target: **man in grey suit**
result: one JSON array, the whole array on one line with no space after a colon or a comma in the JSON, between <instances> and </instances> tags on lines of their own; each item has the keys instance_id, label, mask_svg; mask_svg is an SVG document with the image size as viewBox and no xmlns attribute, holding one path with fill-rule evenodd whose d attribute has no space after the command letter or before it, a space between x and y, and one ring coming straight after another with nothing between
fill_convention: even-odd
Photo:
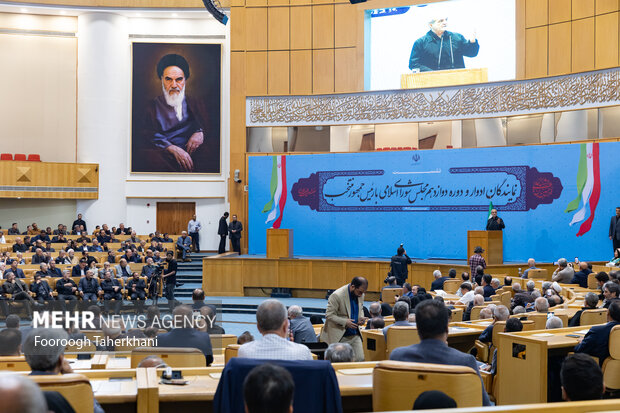
<instances>
[{"instance_id":1,"label":"man in grey suit","mask_svg":"<svg viewBox=\"0 0 620 413\"><path fill-rule=\"evenodd\" d=\"M477 363L475 357L447 346L449 311L443 303L436 300L425 300L416 306L416 322L420 343L409 346L394 349L390 356L390 360L424 363L451 365L458 365L470 367L479 375ZM489 406L490 402L481 379L483 406Z\"/></svg>"},{"instance_id":2,"label":"man in grey suit","mask_svg":"<svg viewBox=\"0 0 620 413\"><path fill-rule=\"evenodd\" d=\"M620 248L620 207L616 207L616 215L612 216L610 224L609 233L609 237L613 244L613 250L615 254L616 249Z\"/></svg>"},{"instance_id":3,"label":"man in grey suit","mask_svg":"<svg viewBox=\"0 0 620 413\"><path fill-rule=\"evenodd\" d=\"M317 343L317 337L314 329L309 319L303 315L303 311L301 307L297 305L293 305L288 308L288 313L290 325L290 330L293 335L293 341L297 343Z\"/></svg>"},{"instance_id":4,"label":"man in grey suit","mask_svg":"<svg viewBox=\"0 0 620 413\"><path fill-rule=\"evenodd\" d=\"M558 268L554 272L552 276L552 281L555 281L559 283L563 283L567 284L571 282L574 276L575 272L572 266L570 266L565 258L560 258L558 261Z\"/></svg>"}]
</instances>

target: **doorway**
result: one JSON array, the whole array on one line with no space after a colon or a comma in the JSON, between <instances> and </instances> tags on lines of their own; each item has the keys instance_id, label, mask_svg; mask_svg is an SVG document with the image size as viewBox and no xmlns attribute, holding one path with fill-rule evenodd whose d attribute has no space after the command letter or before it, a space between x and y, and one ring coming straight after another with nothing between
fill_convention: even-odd
<instances>
[{"instance_id":1,"label":"doorway","mask_svg":"<svg viewBox=\"0 0 620 413\"><path fill-rule=\"evenodd\" d=\"M195 213L196 209L196 202L157 202L156 228L161 233L175 234L178 235L183 231L187 231L187 225L189 221Z\"/></svg>"}]
</instances>

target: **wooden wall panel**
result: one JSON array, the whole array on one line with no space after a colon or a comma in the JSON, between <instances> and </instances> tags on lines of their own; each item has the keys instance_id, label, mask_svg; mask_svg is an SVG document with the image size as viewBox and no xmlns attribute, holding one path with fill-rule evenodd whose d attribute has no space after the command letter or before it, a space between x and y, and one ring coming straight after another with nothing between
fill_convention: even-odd
<instances>
[{"instance_id":1,"label":"wooden wall panel","mask_svg":"<svg viewBox=\"0 0 620 413\"><path fill-rule=\"evenodd\" d=\"M619 38L619 13L616 12L595 16L595 68L600 69L618 66L619 62Z\"/></svg>"},{"instance_id":2,"label":"wooden wall panel","mask_svg":"<svg viewBox=\"0 0 620 413\"><path fill-rule=\"evenodd\" d=\"M246 2L246 7L266 7L267 5L267 0L245 0Z\"/></svg>"},{"instance_id":3,"label":"wooden wall panel","mask_svg":"<svg viewBox=\"0 0 620 413\"><path fill-rule=\"evenodd\" d=\"M571 22L566 22L564 23L554 24L549 26L549 50L548 73L551 76L571 73Z\"/></svg>"},{"instance_id":4,"label":"wooden wall panel","mask_svg":"<svg viewBox=\"0 0 620 413\"><path fill-rule=\"evenodd\" d=\"M278 286L281 288L294 288L309 289L311 285L310 271L311 263L309 260L304 265L300 265L295 261L279 260L278 277Z\"/></svg>"},{"instance_id":5,"label":"wooden wall panel","mask_svg":"<svg viewBox=\"0 0 620 413\"><path fill-rule=\"evenodd\" d=\"M313 49L334 48L334 5L318 5L312 7L313 33Z\"/></svg>"},{"instance_id":6,"label":"wooden wall panel","mask_svg":"<svg viewBox=\"0 0 620 413\"><path fill-rule=\"evenodd\" d=\"M285 95L289 94L290 88L289 72L290 64L290 51L268 51L268 95Z\"/></svg>"},{"instance_id":7,"label":"wooden wall panel","mask_svg":"<svg viewBox=\"0 0 620 413\"><path fill-rule=\"evenodd\" d=\"M338 93L353 92L359 90L358 77L359 68L357 66L357 50L353 47L351 48L343 48L335 49L335 76L334 91Z\"/></svg>"},{"instance_id":8,"label":"wooden wall panel","mask_svg":"<svg viewBox=\"0 0 620 413\"><path fill-rule=\"evenodd\" d=\"M549 23L552 24L562 22L566 22L571 20L571 0L549 0Z\"/></svg>"},{"instance_id":9,"label":"wooden wall panel","mask_svg":"<svg viewBox=\"0 0 620 413\"><path fill-rule=\"evenodd\" d=\"M289 19L289 7L270 7L268 10L268 50L288 50L290 46L289 39L290 28Z\"/></svg>"},{"instance_id":10,"label":"wooden wall panel","mask_svg":"<svg viewBox=\"0 0 620 413\"><path fill-rule=\"evenodd\" d=\"M547 46L548 26L542 26L540 27L526 29L526 39L525 43L526 47L526 57L525 62L526 78L533 78L545 76L547 75L547 67L548 51Z\"/></svg>"},{"instance_id":11,"label":"wooden wall panel","mask_svg":"<svg viewBox=\"0 0 620 413\"><path fill-rule=\"evenodd\" d=\"M202 285L205 292L212 295L233 296L243 296L243 278L242 274L243 268L242 261L237 259L223 260L205 259L203 262L203 273L204 275Z\"/></svg>"},{"instance_id":12,"label":"wooden wall panel","mask_svg":"<svg viewBox=\"0 0 620 413\"><path fill-rule=\"evenodd\" d=\"M572 19L575 20L593 16L595 11L595 0L572 0Z\"/></svg>"},{"instance_id":13,"label":"wooden wall panel","mask_svg":"<svg viewBox=\"0 0 620 413\"><path fill-rule=\"evenodd\" d=\"M290 7L290 46L292 50L299 49L312 49L312 8L309 6L303 6L299 7Z\"/></svg>"},{"instance_id":14,"label":"wooden wall panel","mask_svg":"<svg viewBox=\"0 0 620 413\"><path fill-rule=\"evenodd\" d=\"M313 93L318 94L328 94L334 92L334 49L326 49L324 50L313 50L313 66L312 70L313 74Z\"/></svg>"},{"instance_id":15,"label":"wooden wall panel","mask_svg":"<svg viewBox=\"0 0 620 413\"><path fill-rule=\"evenodd\" d=\"M334 18L335 22L334 26L335 36L335 47L355 47L357 39L357 9L350 4L337 4L334 9Z\"/></svg>"},{"instance_id":16,"label":"wooden wall panel","mask_svg":"<svg viewBox=\"0 0 620 413\"><path fill-rule=\"evenodd\" d=\"M289 5L289 0L268 0L268 6L285 6Z\"/></svg>"},{"instance_id":17,"label":"wooden wall panel","mask_svg":"<svg viewBox=\"0 0 620 413\"><path fill-rule=\"evenodd\" d=\"M571 40L572 48L572 73L594 70L594 17L585 19L572 21L572 36Z\"/></svg>"},{"instance_id":18,"label":"wooden wall panel","mask_svg":"<svg viewBox=\"0 0 620 413\"><path fill-rule=\"evenodd\" d=\"M291 52L290 77L290 88L291 94L297 95L312 94L312 68L313 64L312 59L312 50L303 50L295 51L295 50Z\"/></svg>"},{"instance_id":19,"label":"wooden wall panel","mask_svg":"<svg viewBox=\"0 0 620 413\"><path fill-rule=\"evenodd\" d=\"M246 50L250 51L253 50L267 50L267 8L246 8Z\"/></svg>"},{"instance_id":20,"label":"wooden wall panel","mask_svg":"<svg viewBox=\"0 0 620 413\"><path fill-rule=\"evenodd\" d=\"M516 36L515 40L516 46L516 79L525 79L525 34L526 30L525 25L525 7L526 5L525 0L516 0Z\"/></svg>"},{"instance_id":21,"label":"wooden wall panel","mask_svg":"<svg viewBox=\"0 0 620 413\"><path fill-rule=\"evenodd\" d=\"M244 24L232 24L230 28L231 32L231 51L242 51L246 49L246 9L243 7L231 7L231 20L233 21L244 22Z\"/></svg>"},{"instance_id":22,"label":"wooden wall panel","mask_svg":"<svg viewBox=\"0 0 620 413\"><path fill-rule=\"evenodd\" d=\"M619 7L619 1L617 0L596 0L595 5L595 12L597 15L600 14L608 13L618 11Z\"/></svg>"},{"instance_id":23,"label":"wooden wall panel","mask_svg":"<svg viewBox=\"0 0 620 413\"><path fill-rule=\"evenodd\" d=\"M337 289L347 282L344 272L344 262L335 260L333 261L317 261L313 260L311 267L311 284L310 288L317 289Z\"/></svg>"},{"instance_id":24,"label":"wooden wall panel","mask_svg":"<svg viewBox=\"0 0 620 413\"><path fill-rule=\"evenodd\" d=\"M243 277L244 287L278 287L278 268L276 260L266 259L256 259L249 261L244 261L243 270Z\"/></svg>"},{"instance_id":25,"label":"wooden wall panel","mask_svg":"<svg viewBox=\"0 0 620 413\"><path fill-rule=\"evenodd\" d=\"M246 88L248 96L261 96L267 94L267 52L246 52Z\"/></svg>"},{"instance_id":26,"label":"wooden wall panel","mask_svg":"<svg viewBox=\"0 0 620 413\"><path fill-rule=\"evenodd\" d=\"M544 25L548 24L548 0L526 0L525 19L526 23L526 28L535 27Z\"/></svg>"}]
</instances>

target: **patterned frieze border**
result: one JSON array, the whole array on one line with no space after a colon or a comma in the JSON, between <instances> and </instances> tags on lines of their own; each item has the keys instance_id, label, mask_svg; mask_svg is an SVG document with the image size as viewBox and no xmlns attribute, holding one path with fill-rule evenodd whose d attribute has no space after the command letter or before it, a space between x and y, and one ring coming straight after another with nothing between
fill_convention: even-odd
<instances>
[{"instance_id":1,"label":"patterned frieze border","mask_svg":"<svg viewBox=\"0 0 620 413\"><path fill-rule=\"evenodd\" d=\"M246 123L247 127L262 126L327 125L391 123L498 117L620 105L620 67L604 70L532 80L500 82L485 84L411 90L376 91L347 94L297 96L246 97Z\"/></svg>"}]
</instances>

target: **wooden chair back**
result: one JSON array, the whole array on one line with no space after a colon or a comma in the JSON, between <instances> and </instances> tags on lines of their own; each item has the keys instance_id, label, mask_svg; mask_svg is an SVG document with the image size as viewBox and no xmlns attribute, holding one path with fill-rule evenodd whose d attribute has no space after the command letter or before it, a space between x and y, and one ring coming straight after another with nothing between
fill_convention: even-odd
<instances>
[{"instance_id":1,"label":"wooden chair back","mask_svg":"<svg viewBox=\"0 0 620 413\"><path fill-rule=\"evenodd\" d=\"M616 325L610 333L609 342L610 357L605 360L603 364L603 377L604 383L607 389L617 390L620 389L620 325Z\"/></svg>"},{"instance_id":2,"label":"wooden chair back","mask_svg":"<svg viewBox=\"0 0 620 413\"><path fill-rule=\"evenodd\" d=\"M456 401L458 407L473 407L482 405L482 385L478 373L469 367L434 364L401 362L388 360L379 362L373 371L373 411L387 411L410 410L418 396L424 391L440 389Z\"/></svg>"},{"instance_id":3,"label":"wooden chair back","mask_svg":"<svg viewBox=\"0 0 620 413\"><path fill-rule=\"evenodd\" d=\"M13 371L31 371L30 367L27 363L24 356L0 356L0 371L4 370Z\"/></svg>"},{"instance_id":4,"label":"wooden chair back","mask_svg":"<svg viewBox=\"0 0 620 413\"><path fill-rule=\"evenodd\" d=\"M606 309L592 309L590 310L584 310L581 315L580 320L580 325L583 326L594 325L599 324L603 324L607 322L607 318L608 310Z\"/></svg>"},{"instance_id":5,"label":"wooden chair back","mask_svg":"<svg viewBox=\"0 0 620 413\"><path fill-rule=\"evenodd\" d=\"M402 288L400 287L386 287L381 290L381 296L382 302L384 302L392 306L395 304L397 294L398 296L402 295Z\"/></svg>"},{"instance_id":6,"label":"wooden chair back","mask_svg":"<svg viewBox=\"0 0 620 413\"><path fill-rule=\"evenodd\" d=\"M550 275L547 269L530 269L528 272L528 278L530 279L534 279L551 280Z\"/></svg>"},{"instance_id":7,"label":"wooden chair back","mask_svg":"<svg viewBox=\"0 0 620 413\"><path fill-rule=\"evenodd\" d=\"M234 357L237 357L238 353L238 350L240 346L239 344L233 343L235 344L230 344L226 346L224 353L225 359L225 364L227 364L230 359Z\"/></svg>"},{"instance_id":8,"label":"wooden chair back","mask_svg":"<svg viewBox=\"0 0 620 413\"><path fill-rule=\"evenodd\" d=\"M420 341L416 327L404 326L392 326L387 330L386 343L386 355L388 359L391 353L395 348L407 346L419 343Z\"/></svg>"},{"instance_id":9,"label":"wooden chair back","mask_svg":"<svg viewBox=\"0 0 620 413\"><path fill-rule=\"evenodd\" d=\"M43 375L29 376L29 378L36 382L43 391L55 391L61 394L69 403L73 408L76 413L92 413L94 409L94 397L91 385L88 378L80 374L66 374L62 375Z\"/></svg>"},{"instance_id":10,"label":"wooden chair back","mask_svg":"<svg viewBox=\"0 0 620 413\"><path fill-rule=\"evenodd\" d=\"M587 280L587 285L588 289L596 290L598 287L598 282L596 279L597 272L593 272L589 274Z\"/></svg>"},{"instance_id":11,"label":"wooden chair back","mask_svg":"<svg viewBox=\"0 0 620 413\"><path fill-rule=\"evenodd\" d=\"M368 330L362 329L361 332L363 349L364 353L364 361L377 361L386 359L386 341L382 334L381 330ZM370 333L377 333L378 331L380 335Z\"/></svg>"},{"instance_id":12,"label":"wooden chair back","mask_svg":"<svg viewBox=\"0 0 620 413\"><path fill-rule=\"evenodd\" d=\"M462 281L457 279L448 279L444 281L443 290L447 293L451 294L455 294L459 288L462 283Z\"/></svg>"},{"instance_id":13,"label":"wooden chair back","mask_svg":"<svg viewBox=\"0 0 620 413\"><path fill-rule=\"evenodd\" d=\"M237 345L237 336L230 334L210 334L211 343L213 348L227 348L227 346L232 344Z\"/></svg>"},{"instance_id":14,"label":"wooden chair back","mask_svg":"<svg viewBox=\"0 0 620 413\"><path fill-rule=\"evenodd\" d=\"M505 291L500 294L500 300L501 304L505 306L509 309L511 308L511 303L512 295L511 291Z\"/></svg>"},{"instance_id":15,"label":"wooden chair back","mask_svg":"<svg viewBox=\"0 0 620 413\"><path fill-rule=\"evenodd\" d=\"M206 367L205 355L198 349L194 348L160 347L136 347L131 352L131 368L136 368L143 359L149 356L154 355L160 357L169 367Z\"/></svg>"},{"instance_id":16,"label":"wooden chair back","mask_svg":"<svg viewBox=\"0 0 620 413\"><path fill-rule=\"evenodd\" d=\"M464 308L462 307L457 307L453 309L451 309L451 313L450 317L449 322L460 322L463 320L463 316Z\"/></svg>"}]
</instances>

